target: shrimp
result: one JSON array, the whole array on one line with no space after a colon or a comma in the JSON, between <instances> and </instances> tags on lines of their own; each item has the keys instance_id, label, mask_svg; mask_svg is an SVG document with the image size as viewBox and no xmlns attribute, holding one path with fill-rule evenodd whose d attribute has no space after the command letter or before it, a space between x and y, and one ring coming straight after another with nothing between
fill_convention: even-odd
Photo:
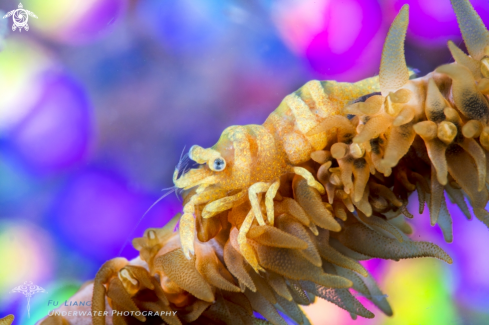
<instances>
[{"instance_id":1,"label":"shrimp","mask_svg":"<svg viewBox=\"0 0 489 325\"><path fill-rule=\"evenodd\" d=\"M312 153L325 147L328 141L329 130L312 135L307 134L329 117L333 117L341 125L350 123L347 118L341 115L341 108L352 100L378 90L378 78L374 77L354 84L331 81L311 81L295 92L287 96L278 107L268 118L263 125L232 126L225 129L217 143L210 148L205 149L195 144L189 151L189 158L202 166L191 170L179 177L180 169L175 170L173 180L176 187L184 189L196 188L195 192L184 206L184 214L180 222L180 231L184 252L188 259L193 251L195 225L194 216L196 206L203 205L202 218L210 218L248 199L251 205L253 219L260 225L273 225L274 215L273 201L280 185L280 178L287 174L297 174L306 179L309 186L315 189L321 194L325 194L324 186L305 168L300 166L308 161ZM258 194L265 193L266 219L264 219L260 206ZM241 246L245 246L246 227L240 231ZM330 230L339 231L339 225L332 219Z\"/></svg>"}]
</instances>

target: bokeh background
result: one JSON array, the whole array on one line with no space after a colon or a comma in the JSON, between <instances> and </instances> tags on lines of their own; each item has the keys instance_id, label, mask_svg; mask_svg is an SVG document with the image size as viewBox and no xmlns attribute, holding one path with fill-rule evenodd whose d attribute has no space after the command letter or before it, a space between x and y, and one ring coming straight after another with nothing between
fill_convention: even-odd
<instances>
[{"instance_id":1,"label":"bokeh background","mask_svg":"<svg viewBox=\"0 0 489 325\"><path fill-rule=\"evenodd\" d=\"M92 279L101 263L118 255L133 259L137 254L128 241L150 227L160 227L181 208L176 195L171 194L157 204L141 219L146 210L172 185L172 173L183 149L195 144L211 146L225 127L235 124L261 124L282 98L313 78L354 81L377 74L383 40L396 13L405 2L412 6L406 49L407 63L424 75L439 65L452 61L445 42L450 39L463 46L449 0L131 0L23 0L23 6L39 17L29 19L30 31L11 32L12 18L1 20L0 85L0 317L12 312L16 317L15 324L30 325L47 314L49 299L63 301L71 296L83 282ZM477 220L467 221L456 208L450 206L454 219L454 244L444 244L440 230L430 227L427 213L414 219L415 239L437 242L453 257L454 265L447 265L435 259L420 259L397 262L377 260L366 264L387 294L395 312L394 318L387 318L366 301L377 316L374 320L351 320L348 313L325 301L305 308L313 324L487 324L489 317L489 231ZM27 317L25 296L10 290L28 280L47 290L31 298L31 317ZM483 19L489 25L489 1L471 0ZM0 0L0 10L7 12L17 8L18 1Z\"/></svg>"}]
</instances>

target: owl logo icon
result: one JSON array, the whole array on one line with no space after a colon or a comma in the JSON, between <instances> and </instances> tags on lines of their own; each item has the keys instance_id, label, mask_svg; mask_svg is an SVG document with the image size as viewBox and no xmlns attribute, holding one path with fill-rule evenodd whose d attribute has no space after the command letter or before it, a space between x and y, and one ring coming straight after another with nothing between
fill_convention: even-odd
<instances>
[{"instance_id":1,"label":"owl logo icon","mask_svg":"<svg viewBox=\"0 0 489 325\"><path fill-rule=\"evenodd\" d=\"M28 32L29 28L28 22L29 16L33 17L37 19L38 18L33 12L23 9L23 5L19 2L18 9L10 11L4 17L3 15L3 19L7 18L11 16L13 17L13 21L12 30L16 31L18 27L20 33L24 28Z\"/></svg>"}]
</instances>

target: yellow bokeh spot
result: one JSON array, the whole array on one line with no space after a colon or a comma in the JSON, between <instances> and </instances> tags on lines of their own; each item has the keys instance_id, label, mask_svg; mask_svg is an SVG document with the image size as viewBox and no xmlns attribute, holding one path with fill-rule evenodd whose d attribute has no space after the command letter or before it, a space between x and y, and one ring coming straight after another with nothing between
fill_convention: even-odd
<instances>
[{"instance_id":1,"label":"yellow bokeh spot","mask_svg":"<svg viewBox=\"0 0 489 325\"><path fill-rule=\"evenodd\" d=\"M32 18L28 22L40 30L47 33L56 32L60 32L60 29L65 28L69 25L76 22L80 17L86 14L89 8L93 6L94 0L74 0L70 1L62 0L50 0L47 2L44 0L25 0L23 3L25 8L35 13L38 17L38 19Z\"/></svg>"},{"instance_id":2,"label":"yellow bokeh spot","mask_svg":"<svg viewBox=\"0 0 489 325\"><path fill-rule=\"evenodd\" d=\"M49 275L52 259L52 246L47 236L39 229L29 226L23 226L4 224L0 224L0 255L2 267L0 269L0 293L4 293L8 292L13 288L27 281L31 281L35 283Z\"/></svg>"},{"instance_id":3,"label":"yellow bokeh spot","mask_svg":"<svg viewBox=\"0 0 489 325\"><path fill-rule=\"evenodd\" d=\"M388 325L411 325L458 324L456 310L449 291L444 282L448 271L443 263L437 260L425 258L427 259L406 260L390 263L388 272L385 276L383 283L385 288L384 292L388 294L388 300L393 307L394 312L394 316L386 319L383 324Z\"/></svg>"},{"instance_id":4,"label":"yellow bokeh spot","mask_svg":"<svg viewBox=\"0 0 489 325\"><path fill-rule=\"evenodd\" d=\"M44 72L55 66L49 54L35 43L23 38L9 38L0 54L0 89L2 89L2 96L0 96L0 130L14 125L23 118L38 100L42 90L39 81L39 76Z\"/></svg>"}]
</instances>

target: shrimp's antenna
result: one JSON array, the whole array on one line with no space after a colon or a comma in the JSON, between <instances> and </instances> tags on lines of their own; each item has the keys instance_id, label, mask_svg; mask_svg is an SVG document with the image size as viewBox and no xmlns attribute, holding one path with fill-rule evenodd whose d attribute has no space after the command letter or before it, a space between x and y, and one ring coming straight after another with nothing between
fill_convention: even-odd
<instances>
[{"instance_id":1,"label":"shrimp's antenna","mask_svg":"<svg viewBox=\"0 0 489 325\"><path fill-rule=\"evenodd\" d=\"M163 190L163 191L167 190L169 191L165 193L152 204L141 217L129 235L126 239L123 245L118 254L118 256L120 256L123 250L124 250L128 243L130 239L133 235L135 231L142 221L149 211L158 203L162 200L169 195L174 192L176 193L177 188L175 186L164 189Z\"/></svg>"},{"instance_id":2,"label":"shrimp's antenna","mask_svg":"<svg viewBox=\"0 0 489 325\"><path fill-rule=\"evenodd\" d=\"M167 188L166 188L161 191L167 191L151 205L141 217L130 234L125 241L123 245L118 254L120 256L123 250L124 250L133 234L144 218L154 206L166 197L172 193L176 193L177 199L181 200L179 196L178 187L174 186ZM183 175L185 173L188 167L188 163L189 157L188 153L184 154L186 147L185 145L180 156L179 162L177 164L176 168L179 172L184 164L183 171Z\"/></svg>"},{"instance_id":3,"label":"shrimp's antenna","mask_svg":"<svg viewBox=\"0 0 489 325\"><path fill-rule=\"evenodd\" d=\"M189 157L188 153L186 154L184 154L186 147L185 145L181 153L180 158L177 164L176 168L179 172L179 174L182 167L182 165L186 165L188 163Z\"/></svg>"}]
</instances>

